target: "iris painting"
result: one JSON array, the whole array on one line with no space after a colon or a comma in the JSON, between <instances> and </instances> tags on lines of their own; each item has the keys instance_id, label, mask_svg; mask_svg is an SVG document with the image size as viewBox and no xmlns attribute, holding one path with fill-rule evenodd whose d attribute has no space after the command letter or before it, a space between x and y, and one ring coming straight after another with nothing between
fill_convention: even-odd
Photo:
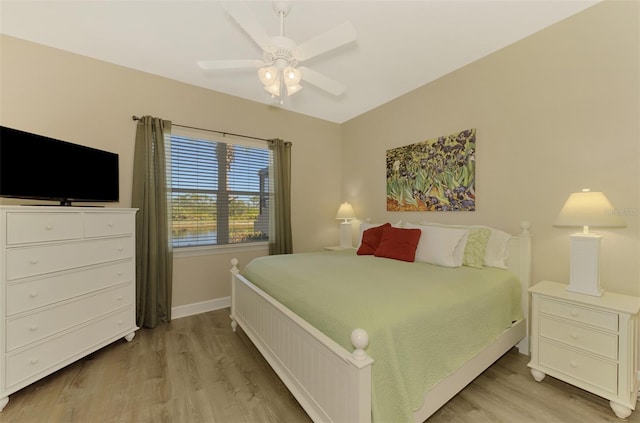
<instances>
[{"instance_id":1,"label":"iris painting","mask_svg":"<svg viewBox=\"0 0 640 423\"><path fill-rule=\"evenodd\" d=\"M386 151L386 195L388 211L475 211L475 129L469 129L461 132L393 149Z\"/></svg>"}]
</instances>

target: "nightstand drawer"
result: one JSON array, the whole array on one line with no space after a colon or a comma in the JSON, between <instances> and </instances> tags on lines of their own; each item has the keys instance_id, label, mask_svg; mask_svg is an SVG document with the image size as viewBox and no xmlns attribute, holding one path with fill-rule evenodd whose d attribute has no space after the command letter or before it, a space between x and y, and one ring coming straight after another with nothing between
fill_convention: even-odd
<instances>
[{"instance_id":1,"label":"nightstand drawer","mask_svg":"<svg viewBox=\"0 0 640 423\"><path fill-rule=\"evenodd\" d=\"M573 378L580 380L607 392L617 395L618 368L616 363L598 359L596 358L540 339L539 344L539 363L543 366L560 372Z\"/></svg>"},{"instance_id":2,"label":"nightstand drawer","mask_svg":"<svg viewBox=\"0 0 640 423\"><path fill-rule=\"evenodd\" d=\"M613 331L618 331L618 314L584 307L572 304L555 301L544 298L540 298L540 311L544 313L553 315L578 322Z\"/></svg>"},{"instance_id":3,"label":"nightstand drawer","mask_svg":"<svg viewBox=\"0 0 640 423\"><path fill-rule=\"evenodd\" d=\"M541 316L539 323L539 335L545 337L558 341L598 354L616 361L618 357L618 335L612 334L590 329L585 327L564 322L550 318Z\"/></svg>"}]
</instances>

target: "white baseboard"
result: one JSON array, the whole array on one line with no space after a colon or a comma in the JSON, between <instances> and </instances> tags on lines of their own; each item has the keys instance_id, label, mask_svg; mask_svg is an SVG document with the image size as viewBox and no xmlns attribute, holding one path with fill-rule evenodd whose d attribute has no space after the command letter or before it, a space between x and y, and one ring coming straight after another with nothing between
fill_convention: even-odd
<instances>
[{"instance_id":1,"label":"white baseboard","mask_svg":"<svg viewBox=\"0 0 640 423\"><path fill-rule=\"evenodd\" d=\"M172 307L172 320L193 315L225 308L230 306L230 297L224 297L211 300L190 304L180 306Z\"/></svg>"}]
</instances>

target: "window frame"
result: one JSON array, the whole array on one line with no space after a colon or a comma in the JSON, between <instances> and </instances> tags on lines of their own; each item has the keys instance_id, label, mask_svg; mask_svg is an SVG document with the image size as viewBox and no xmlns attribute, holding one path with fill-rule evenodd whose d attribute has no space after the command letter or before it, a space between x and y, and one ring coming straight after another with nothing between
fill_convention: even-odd
<instances>
[{"instance_id":1,"label":"window frame","mask_svg":"<svg viewBox=\"0 0 640 423\"><path fill-rule=\"evenodd\" d=\"M232 251L240 253L247 252L268 252L269 240L247 242L220 244L197 245L181 246L174 246L172 237L171 242L171 247L176 257L184 257L219 254L225 254ZM239 145L246 147L258 148L268 150L269 154L268 166L270 170L273 164L268 141L242 137L229 134L225 134L193 128L173 126L171 132L171 136L175 136L201 140L207 140L212 142ZM168 187L168 196L172 196L173 190L170 180L171 176L171 163L167 163ZM267 191L267 197L270 198L274 193ZM170 218L171 229L173 226L173 219Z\"/></svg>"}]
</instances>

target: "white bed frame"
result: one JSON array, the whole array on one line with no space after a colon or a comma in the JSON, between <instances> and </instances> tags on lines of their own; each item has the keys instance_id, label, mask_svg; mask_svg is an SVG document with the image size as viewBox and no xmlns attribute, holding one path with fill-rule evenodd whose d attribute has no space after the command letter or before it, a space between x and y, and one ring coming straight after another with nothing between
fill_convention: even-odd
<instances>
[{"instance_id":1,"label":"white bed frame","mask_svg":"<svg viewBox=\"0 0 640 423\"><path fill-rule=\"evenodd\" d=\"M232 259L231 325L234 331L239 325L265 358L314 422L371 423L371 366L374 360L364 351L369 341L367 333L361 329L354 329L351 339L355 349L349 352L246 279L238 272L238 260ZM522 286L521 294L524 319L516 322L494 342L426 393L423 406L414 413L414 420L421 423L425 420L505 353L517 344L521 353L528 354L528 290L530 283L531 261L531 245L528 222L522 222L520 234L513 236L509 243L508 268L519 276Z\"/></svg>"}]
</instances>

